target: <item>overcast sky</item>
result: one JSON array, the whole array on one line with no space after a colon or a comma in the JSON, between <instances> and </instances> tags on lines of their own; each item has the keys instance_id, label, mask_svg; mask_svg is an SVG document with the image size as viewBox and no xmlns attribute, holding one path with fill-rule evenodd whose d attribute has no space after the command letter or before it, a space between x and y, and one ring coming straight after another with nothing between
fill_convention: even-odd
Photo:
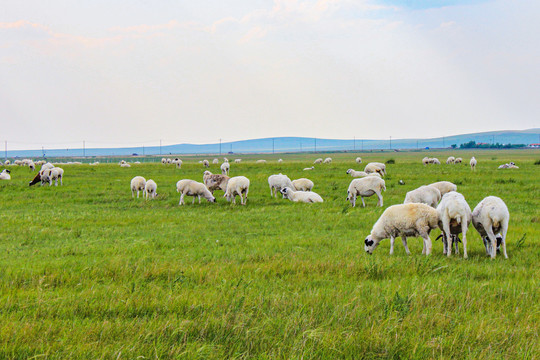
<instances>
[{"instance_id":1,"label":"overcast sky","mask_svg":"<svg viewBox=\"0 0 540 360\"><path fill-rule=\"evenodd\" d=\"M86 0L0 0L0 141L7 140L11 149L46 147L73 147L86 139L87 147L147 145L182 143L204 143L276 136L297 136L366 139L432 137L482 131L540 127L540 1L503 0L499 1L285 0L217 0L195 1L167 0Z\"/></svg>"}]
</instances>

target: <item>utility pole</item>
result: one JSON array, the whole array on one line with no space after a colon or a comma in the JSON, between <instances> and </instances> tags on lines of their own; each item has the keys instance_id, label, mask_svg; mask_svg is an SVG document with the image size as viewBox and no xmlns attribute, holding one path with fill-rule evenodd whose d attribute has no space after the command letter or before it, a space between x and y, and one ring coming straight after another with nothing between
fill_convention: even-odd
<instances>
[{"instance_id":1,"label":"utility pole","mask_svg":"<svg viewBox=\"0 0 540 360\"><path fill-rule=\"evenodd\" d=\"M419 147L418 146L418 140L417 138L416 145L417 151Z\"/></svg>"},{"instance_id":2,"label":"utility pole","mask_svg":"<svg viewBox=\"0 0 540 360\"><path fill-rule=\"evenodd\" d=\"M160 151L160 155L162 155L162 141L160 138L160 146L159 144Z\"/></svg>"},{"instance_id":3,"label":"utility pole","mask_svg":"<svg viewBox=\"0 0 540 360\"><path fill-rule=\"evenodd\" d=\"M300 152L302 152L302 142L300 142ZM540 139L540 134L539 137Z\"/></svg>"},{"instance_id":4,"label":"utility pole","mask_svg":"<svg viewBox=\"0 0 540 360\"><path fill-rule=\"evenodd\" d=\"M314 140L314 152L317 152L317 142L315 137Z\"/></svg>"},{"instance_id":5,"label":"utility pole","mask_svg":"<svg viewBox=\"0 0 540 360\"><path fill-rule=\"evenodd\" d=\"M275 153L274 140L276 139L272 138L272 151L273 155Z\"/></svg>"},{"instance_id":6,"label":"utility pole","mask_svg":"<svg viewBox=\"0 0 540 360\"><path fill-rule=\"evenodd\" d=\"M363 144L363 142L365 141L361 140L361 147L362 153L364 149Z\"/></svg>"},{"instance_id":7,"label":"utility pole","mask_svg":"<svg viewBox=\"0 0 540 360\"><path fill-rule=\"evenodd\" d=\"M85 142L83 139L83 157L86 158L85 151Z\"/></svg>"},{"instance_id":8,"label":"utility pole","mask_svg":"<svg viewBox=\"0 0 540 360\"><path fill-rule=\"evenodd\" d=\"M7 162L7 141L5 141L5 159Z\"/></svg>"},{"instance_id":9,"label":"utility pole","mask_svg":"<svg viewBox=\"0 0 540 360\"><path fill-rule=\"evenodd\" d=\"M442 137L443 141L443 149L445 146L445 137L444 136Z\"/></svg>"},{"instance_id":10,"label":"utility pole","mask_svg":"<svg viewBox=\"0 0 540 360\"><path fill-rule=\"evenodd\" d=\"M221 155L222 151L221 153L222 140L220 137L219 142L219 155Z\"/></svg>"},{"instance_id":11,"label":"utility pole","mask_svg":"<svg viewBox=\"0 0 540 360\"><path fill-rule=\"evenodd\" d=\"M391 140L392 140L392 136L390 136L390 142L389 140L390 150L392 149L392 145Z\"/></svg>"},{"instance_id":12,"label":"utility pole","mask_svg":"<svg viewBox=\"0 0 540 360\"><path fill-rule=\"evenodd\" d=\"M355 140L355 135L353 138L353 151L355 152L356 151Z\"/></svg>"},{"instance_id":13,"label":"utility pole","mask_svg":"<svg viewBox=\"0 0 540 360\"><path fill-rule=\"evenodd\" d=\"M143 152L143 157L145 154L145 147L143 144L142 148Z\"/></svg>"}]
</instances>

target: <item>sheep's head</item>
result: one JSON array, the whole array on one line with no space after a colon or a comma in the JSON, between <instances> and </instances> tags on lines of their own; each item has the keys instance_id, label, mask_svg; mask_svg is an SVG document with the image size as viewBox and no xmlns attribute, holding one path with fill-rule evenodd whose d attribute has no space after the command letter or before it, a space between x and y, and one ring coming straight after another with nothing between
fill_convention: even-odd
<instances>
[{"instance_id":1,"label":"sheep's head","mask_svg":"<svg viewBox=\"0 0 540 360\"><path fill-rule=\"evenodd\" d=\"M35 185L36 184L41 181L41 172L38 172L34 178L30 183L29 181L29 186Z\"/></svg>"},{"instance_id":2,"label":"sheep's head","mask_svg":"<svg viewBox=\"0 0 540 360\"><path fill-rule=\"evenodd\" d=\"M346 174L350 174L353 170L354 169L348 169L346 172Z\"/></svg>"},{"instance_id":3,"label":"sheep's head","mask_svg":"<svg viewBox=\"0 0 540 360\"><path fill-rule=\"evenodd\" d=\"M371 234L367 236L364 242L365 244L365 251L369 254L371 255L380 242L373 240Z\"/></svg>"},{"instance_id":4,"label":"sheep's head","mask_svg":"<svg viewBox=\"0 0 540 360\"><path fill-rule=\"evenodd\" d=\"M280 190L281 194L282 193L284 198L288 198L287 195L287 194L293 190L288 187L285 187Z\"/></svg>"}]
</instances>

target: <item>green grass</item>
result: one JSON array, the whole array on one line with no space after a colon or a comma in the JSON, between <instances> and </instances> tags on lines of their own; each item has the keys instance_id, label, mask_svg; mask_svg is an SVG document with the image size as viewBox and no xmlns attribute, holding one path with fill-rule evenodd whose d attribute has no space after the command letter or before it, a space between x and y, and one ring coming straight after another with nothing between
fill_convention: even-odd
<instances>
[{"instance_id":1,"label":"green grass","mask_svg":"<svg viewBox=\"0 0 540 360\"><path fill-rule=\"evenodd\" d=\"M64 187L27 187L32 175L28 168L12 167L12 181L0 181L0 358L96 359L175 358L221 359L225 358L426 359L535 359L540 352L538 333L540 319L539 212L538 151L453 151L467 163L472 154L479 160L476 173L466 165L421 165L425 153L393 153L331 154L335 161L309 172L301 170L322 154L247 155L242 164L231 164L231 175L246 175L252 182L247 206L231 206L217 190L217 202L180 206L174 183L186 177L202 181L201 157L185 157L182 169L156 164L143 164L124 169L110 163L98 166L65 166ZM421 256L421 239L408 239L412 255L407 256L399 240L393 257L389 255L389 240L384 240L371 257L364 252L363 240L386 206L402 202L407 191L441 179L456 182L472 208L487 195L497 195L507 203L511 216L508 243L508 258L487 259L481 239L471 225L468 238L469 259L443 257L441 241L434 243L433 256ZM351 208L345 197L351 178L344 172L349 168L364 169L353 161L359 155L366 161L389 162L383 208L376 208L376 196L366 199L367 207ZM326 201L322 204L297 204L281 199L270 199L266 177L281 172L292 178L307 177L315 181L315 189ZM132 199L128 183L135 174L154 179L158 185L158 200ZM498 165L514 160L520 170L497 170ZM451 152L429 153L444 162ZM269 164L254 165L256 158L268 158ZM280 166L274 161L280 157L285 160ZM218 165L211 165L210 171L218 172Z\"/></svg>"}]
</instances>

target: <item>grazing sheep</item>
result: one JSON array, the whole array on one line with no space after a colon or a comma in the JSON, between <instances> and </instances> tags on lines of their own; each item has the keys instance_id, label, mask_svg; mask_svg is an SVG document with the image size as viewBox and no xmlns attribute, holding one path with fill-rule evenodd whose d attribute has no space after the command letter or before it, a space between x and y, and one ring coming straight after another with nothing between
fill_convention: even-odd
<instances>
[{"instance_id":1,"label":"grazing sheep","mask_svg":"<svg viewBox=\"0 0 540 360\"><path fill-rule=\"evenodd\" d=\"M174 163L178 169L180 169L183 163L181 159L177 158L176 158L172 161L173 165Z\"/></svg>"},{"instance_id":2,"label":"grazing sheep","mask_svg":"<svg viewBox=\"0 0 540 360\"><path fill-rule=\"evenodd\" d=\"M264 160L260 159L261 160L256 160L256 162L254 163L259 164L264 164L268 161Z\"/></svg>"},{"instance_id":3,"label":"grazing sheep","mask_svg":"<svg viewBox=\"0 0 540 360\"><path fill-rule=\"evenodd\" d=\"M0 180L9 180L11 179L10 172L12 172L8 169L4 169L0 174Z\"/></svg>"},{"instance_id":4,"label":"grazing sheep","mask_svg":"<svg viewBox=\"0 0 540 360\"><path fill-rule=\"evenodd\" d=\"M121 164L120 163L120 167L128 168L132 166L131 165L125 162Z\"/></svg>"},{"instance_id":5,"label":"grazing sheep","mask_svg":"<svg viewBox=\"0 0 540 360\"><path fill-rule=\"evenodd\" d=\"M209 161L205 159L205 160L202 161L203 166L207 168L210 166Z\"/></svg>"},{"instance_id":6,"label":"grazing sheep","mask_svg":"<svg viewBox=\"0 0 540 360\"><path fill-rule=\"evenodd\" d=\"M328 157L329 158L325 158L323 162L324 164L328 164L332 163L332 158Z\"/></svg>"},{"instance_id":7,"label":"grazing sheep","mask_svg":"<svg viewBox=\"0 0 540 360\"><path fill-rule=\"evenodd\" d=\"M322 203L323 201L322 197L318 194L314 192L310 191L294 191L291 187L286 187L281 190L281 194L282 193L284 197L294 202L313 203Z\"/></svg>"},{"instance_id":8,"label":"grazing sheep","mask_svg":"<svg viewBox=\"0 0 540 360\"><path fill-rule=\"evenodd\" d=\"M422 160L423 165L426 165L430 163L431 159L427 157L424 157Z\"/></svg>"},{"instance_id":9,"label":"grazing sheep","mask_svg":"<svg viewBox=\"0 0 540 360\"><path fill-rule=\"evenodd\" d=\"M218 164L219 162L220 161L216 158L212 160L214 161L211 163L215 164Z\"/></svg>"},{"instance_id":10,"label":"grazing sheep","mask_svg":"<svg viewBox=\"0 0 540 360\"><path fill-rule=\"evenodd\" d=\"M356 171L353 169L348 169L345 173L351 175L351 177L355 178L368 176L369 174L363 171Z\"/></svg>"},{"instance_id":11,"label":"grazing sheep","mask_svg":"<svg viewBox=\"0 0 540 360\"><path fill-rule=\"evenodd\" d=\"M414 203L421 203L426 204L436 209L438 203L441 198L441 194L437 187L430 186L424 185L416 189L408 192L407 193L403 204Z\"/></svg>"},{"instance_id":12,"label":"grazing sheep","mask_svg":"<svg viewBox=\"0 0 540 360\"><path fill-rule=\"evenodd\" d=\"M317 158L314 162L313 164L319 164L323 163L323 159L321 158Z\"/></svg>"},{"instance_id":13,"label":"grazing sheep","mask_svg":"<svg viewBox=\"0 0 540 360\"><path fill-rule=\"evenodd\" d=\"M210 202L216 202L215 198L205 185L196 181L188 179L184 179L177 182L176 186L177 188L177 192L181 193L179 205L185 205L184 198L186 196L193 196L193 200L192 205L195 201L195 197L198 197L199 203L200 205L201 201L201 196L206 199Z\"/></svg>"},{"instance_id":14,"label":"grazing sheep","mask_svg":"<svg viewBox=\"0 0 540 360\"><path fill-rule=\"evenodd\" d=\"M477 159L476 161L475 157L472 157L470 161L471 170L474 171L475 171L477 163Z\"/></svg>"},{"instance_id":15,"label":"grazing sheep","mask_svg":"<svg viewBox=\"0 0 540 360\"><path fill-rule=\"evenodd\" d=\"M377 205L383 207L383 198L381 192L386 190L385 182L382 178L374 176L368 176L366 177L352 180L347 191L347 200L351 202L352 207L355 207L356 201L357 196L360 196L362 201L363 207L365 207L364 197L369 197L375 194L377 195L378 199Z\"/></svg>"},{"instance_id":16,"label":"grazing sheep","mask_svg":"<svg viewBox=\"0 0 540 360\"><path fill-rule=\"evenodd\" d=\"M314 182L306 178L301 178L292 181L293 189L293 190L298 191L311 191L314 186Z\"/></svg>"},{"instance_id":17,"label":"grazing sheep","mask_svg":"<svg viewBox=\"0 0 540 360\"><path fill-rule=\"evenodd\" d=\"M224 157L223 159L225 160L222 160L226 163L230 162L229 161L228 158Z\"/></svg>"},{"instance_id":18,"label":"grazing sheep","mask_svg":"<svg viewBox=\"0 0 540 360\"><path fill-rule=\"evenodd\" d=\"M463 195L454 191L452 191L445 194L442 198L440 203L437 208L439 215L439 227L443 229L443 254L451 257L452 247L451 240L455 239L460 232L464 235L462 240L463 246L464 258L467 258L467 244L466 233L472 219L472 213L470 208ZM457 242L456 238L456 253L458 253Z\"/></svg>"},{"instance_id":19,"label":"grazing sheep","mask_svg":"<svg viewBox=\"0 0 540 360\"><path fill-rule=\"evenodd\" d=\"M510 162L499 166L498 169L519 169L519 167L515 165L515 163L514 162Z\"/></svg>"},{"instance_id":20,"label":"grazing sheep","mask_svg":"<svg viewBox=\"0 0 540 360\"><path fill-rule=\"evenodd\" d=\"M168 158L167 158L166 162L167 160L167 164L171 164L172 163L172 159Z\"/></svg>"},{"instance_id":21,"label":"grazing sheep","mask_svg":"<svg viewBox=\"0 0 540 360\"><path fill-rule=\"evenodd\" d=\"M447 164L454 164L455 160L455 157L451 156L447 158L446 163Z\"/></svg>"},{"instance_id":22,"label":"grazing sheep","mask_svg":"<svg viewBox=\"0 0 540 360\"><path fill-rule=\"evenodd\" d=\"M53 179L55 182L55 186L58 186L58 180L60 180L60 185L63 185L63 180L62 182L64 170L63 169L58 167L55 167L51 169L46 169L41 172L41 175L39 172L38 175L40 175L41 184L44 185L45 183L49 183L49 186L52 186Z\"/></svg>"},{"instance_id":23,"label":"grazing sheep","mask_svg":"<svg viewBox=\"0 0 540 360\"><path fill-rule=\"evenodd\" d=\"M472 219L473 225L479 233L483 240L486 250L487 255L491 256L491 258L495 258L498 248L498 244L502 245L503 253L505 258L508 258L506 250L506 242L509 220L509 212L507 207L503 200L494 196L489 196L485 198L477 205L472 213ZM497 238L496 234L501 234Z\"/></svg>"},{"instance_id":24,"label":"grazing sheep","mask_svg":"<svg viewBox=\"0 0 540 360\"><path fill-rule=\"evenodd\" d=\"M230 166L228 162L224 162L221 166L221 169L222 175L229 175L229 172Z\"/></svg>"},{"instance_id":25,"label":"grazing sheep","mask_svg":"<svg viewBox=\"0 0 540 360\"><path fill-rule=\"evenodd\" d=\"M441 181L433 183L428 185L431 186L436 187L440 192L441 196L443 196L447 193L453 191L457 191L457 185L447 181Z\"/></svg>"},{"instance_id":26,"label":"grazing sheep","mask_svg":"<svg viewBox=\"0 0 540 360\"><path fill-rule=\"evenodd\" d=\"M145 199L147 200L150 198L155 199L155 198L157 195L157 185L154 180L150 179L147 182L146 180L145 189L144 187L143 197L147 198Z\"/></svg>"},{"instance_id":27,"label":"grazing sheep","mask_svg":"<svg viewBox=\"0 0 540 360\"><path fill-rule=\"evenodd\" d=\"M454 162L455 164L462 163L462 159L463 158L459 157L457 158L456 158Z\"/></svg>"},{"instance_id":28,"label":"grazing sheep","mask_svg":"<svg viewBox=\"0 0 540 360\"><path fill-rule=\"evenodd\" d=\"M374 173L378 173L381 177L385 175L385 170L378 165L373 163L368 163L363 171L368 174Z\"/></svg>"},{"instance_id":29,"label":"grazing sheep","mask_svg":"<svg viewBox=\"0 0 540 360\"><path fill-rule=\"evenodd\" d=\"M4 164L5 166L9 166L11 164L10 160L5 160Z\"/></svg>"},{"instance_id":30,"label":"grazing sheep","mask_svg":"<svg viewBox=\"0 0 540 360\"><path fill-rule=\"evenodd\" d=\"M219 174L213 174L209 171L205 171L203 175L203 182L208 189L213 194L214 191L219 189L225 191L226 191L227 184L230 178L228 176Z\"/></svg>"},{"instance_id":31,"label":"grazing sheep","mask_svg":"<svg viewBox=\"0 0 540 360\"><path fill-rule=\"evenodd\" d=\"M361 157L357 157L355 160L357 164L361 164L362 162L362 161Z\"/></svg>"},{"instance_id":32,"label":"grazing sheep","mask_svg":"<svg viewBox=\"0 0 540 360\"><path fill-rule=\"evenodd\" d=\"M239 163L243 160L241 159L235 159L234 161L235 163Z\"/></svg>"},{"instance_id":33,"label":"grazing sheep","mask_svg":"<svg viewBox=\"0 0 540 360\"><path fill-rule=\"evenodd\" d=\"M135 176L131 181L130 185L132 193L132 199L134 196L135 190L137 193L137 198L139 198L139 192L145 190L146 183L146 179L144 177L140 176Z\"/></svg>"},{"instance_id":34,"label":"grazing sheep","mask_svg":"<svg viewBox=\"0 0 540 360\"><path fill-rule=\"evenodd\" d=\"M431 161L432 164L439 165L441 164L438 158L432 158Z\"/></svg>"},{"instance_id":35,"label":"grazing sheep","mask_svg":"<svg viewBox=\"0 0 540 360\"><path fill-rule=\"evenodd\" d=\"M31 160L28 164L29 167L31 171L34 171L36 166L35 167L35 163L32 161Z\"/></svg>"},{"instance_id":36,"label":"grazing sheep","mask_svg":"<svg viewBox=\"0 0 540 360\"><path fill-rule=\"evenodd\" d=\"M41 167L40 171L47 170L45 169L50 169L54 168L54 165L49 162L46 163L41 166Z\"/></svg>"},{"instance_id":37,"label":"grazing sheep","mask_svg":"<svg viewBox=\"0 0 540 360\"><path fill-rule=\"evenodd\" d=\"M310 167L308 167L303 169L303 171L309 171L314 169L314 166Z\"/></svg>"},{"instance_id":38,"label":"grazing sheep","mask_svg":"<svg viewBox=\"0 0 540 360\"><path fill-rule=\"evenodd\" d=\"M241 202L242 205L246 205L247 201L250 183L249 179L244 176L237 176L229 179L224 197L230 202L232 201L233 204L235 204L236 195L240 196Z\"/></svg>"},{"instance_id":39,"label":"grazing sheep","mask_svg":"<svg viewBox=\"0 0 540 360\"><path fill-rule=\"evenodd\" d=\"M401 204L388 207L383 213L374 225L370 233L365 240L365 251L370 255L383 239L390 238L390 254L393 255L395 238L401 236L406 253L410 254L407 243L407 237L422 237L423 241L423 247L422 254L431 255L432 245L429 235L432 229L438 228L439 216L437 210L425 204L414 203L412 204Z\"/></svg>"},{"instance_id":40,"label":"grazing sheep","mask_svg":"<svg viewBox=\"0 0 540 360\"><path fill-rule=\"evenodd\" d=\"M277 160L278 163L282 163L283 161L281 158Z\"/></svg>"},{"instance_id":41,"label":"grazing sheep","mask_svg":"<svg viewBox=\"0 0 540 360\"><path fill-rule=\"evenodd\" d=\"M166 164L167 163L167 159L166 158L162 158L161 161L162 164Z\"/></svg>"},{"instance_id":42,"label":"grazing sheep","mask_svg":"<svg viewBox=\"0 0 540 360\"><path fill-rule=\"evenodd\" d=\"M294 186L292 182L288 176L280 173L276 175L272 175L268 177L268 182L270 189L271 193L271 197L275 196L276 198L278 192L282 190L281 189L285 187L289 187L294 189Z\"/></svg>"}]
</instances>

